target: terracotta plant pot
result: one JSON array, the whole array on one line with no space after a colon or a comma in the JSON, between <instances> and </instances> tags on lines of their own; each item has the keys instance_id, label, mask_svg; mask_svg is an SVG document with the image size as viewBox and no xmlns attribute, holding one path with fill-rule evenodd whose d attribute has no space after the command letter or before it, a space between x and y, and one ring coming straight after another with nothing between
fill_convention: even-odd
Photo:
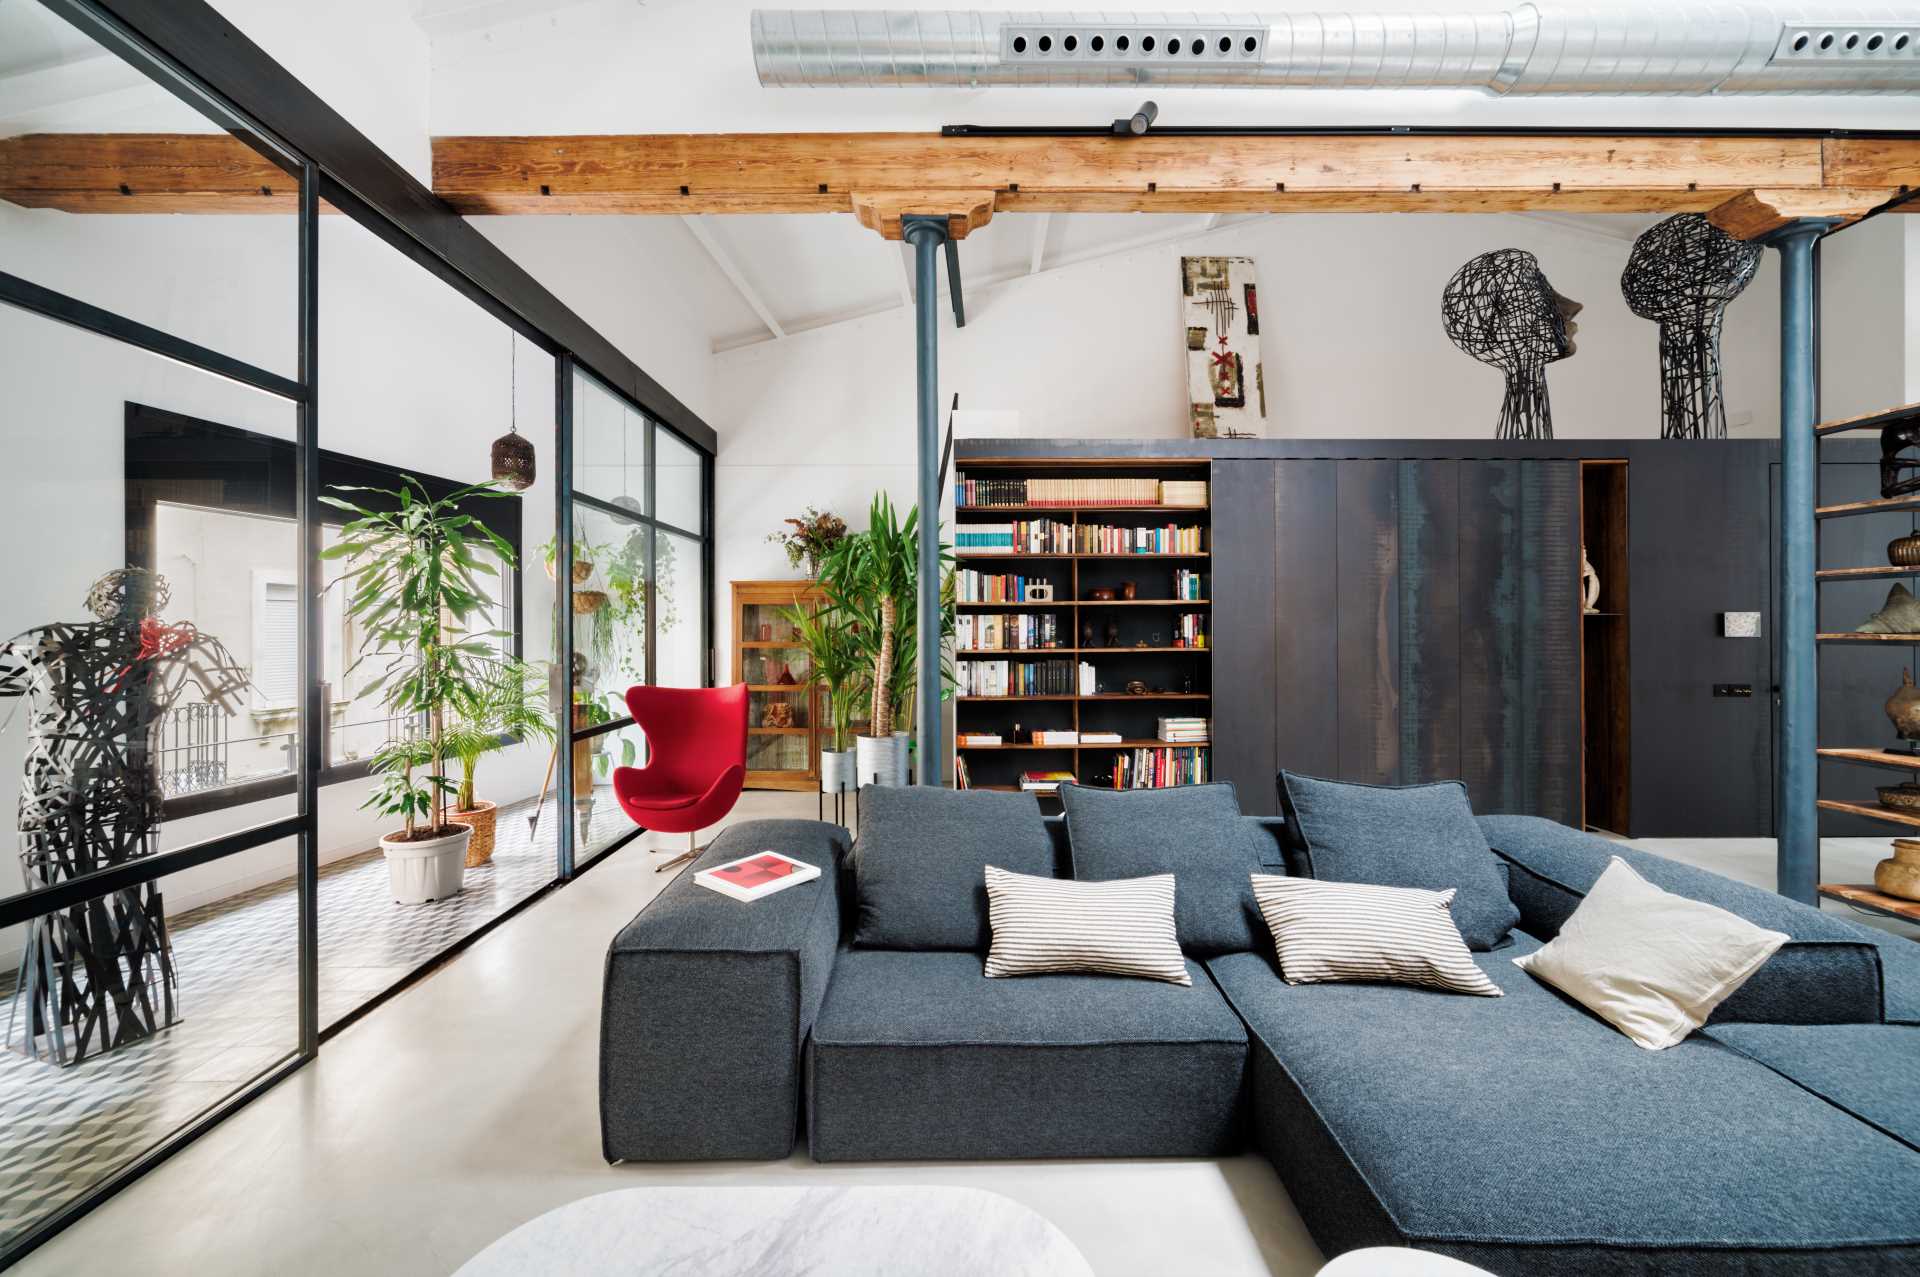
<instances>
[{"instance_id":1,"label":"terracotta plant pot","mask_svg":"<svg viewBox=\"0 0 1920 1277\"><path fill-rule=\"evenodd\" d=\"M391 889L395 902L403 904L422 904L449 898L460 893L464 884L465 856L473 831L463 825L452 833L428 840L402 841L398 834L382 837L380 844L389 868Z\"/></svg>"},{"instance_id":2,"label":"terracotta plant pot","mask_svg":"<svg viewBox=\"0 0 1920 1277\"><path fill-rule=\"evenodd\" d=\"M582 615L590 615L599 611L607 605L608 595L602 591L575 591L572 596L572 605L574 613Z\"/></svg>"},{"instance_id":3,"label":"terracotta plant pot","mask_svg":"<svg viewBox=\"0 0 1920 1277\"><path fill-rule=\"evenodd\" d=\"M576 558L572 566L572 578L575 585L583 584L591 575L593 568L592 562ZM550 580L557 580L554 562L548 561L545 566L546 573Z\"/></svg>"},{"instance_id":4,"label":"terracotta plant pot","mask_svg":"<svg viewBox=\"0 0 1920 1277\"><path fill-rule=\"evenodd\" d=\"M496 803L479 799L471 810L450 812L448 817L450 821L467 826L474 831L467 850L465 862L467 868L475 868L490 862L495 849Z\"/></svg>"}]
</instances>

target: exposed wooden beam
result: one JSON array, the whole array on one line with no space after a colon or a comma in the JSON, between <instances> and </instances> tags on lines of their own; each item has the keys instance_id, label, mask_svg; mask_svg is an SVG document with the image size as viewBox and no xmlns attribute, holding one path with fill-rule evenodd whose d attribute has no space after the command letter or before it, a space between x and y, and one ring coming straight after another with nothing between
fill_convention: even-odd
<instances>
[{"instance_id":1,"label":"exposed wooden beam","mask_svg":"<svg viewBox=\"0 0 1920 1277\"><path fill-rule=\"evenodd\" d=\"M1033 216L1033 227L1028 274L1039 274L1043 269L1047 238L1052 214L1048 213L1040 213Z\"/></svg>"},{"instance_id":2,"label":"exposed wooden beam","mask_svg":"<svg viewBox=\"0 0 1920 1277\"><path fill-rule=\"evenodd\" d=\"M0 199L25 207L62 209L71 212L142 213L295 213L299 181L227 133L153 134L28 134L0 140Z\"/></svg>"},{"instance_id":3,"label":"exposed wooden beam","mask_svg":"<svg viewBox=\"0 0 1920 1277\"><path fill-rule=\"evenodd\" d=\"M1752 239L1774 231L1796 219L1811 218L1833 219L1843 224L1857 220L1900 194L1897 188L1860 188L1844 187L1813 190L1760 188L1737 195L1707 213L1709 222L1740 239Z\"/></svg>"},{"instance_id":4,"label":"exposed wooden beam","mask_svg":"<svg viewBox=\"0 0 1920 1277\"><path fill-rule=\"evenodd\" d=\"M786 337L785 329L765 304L758 291L746 278L732 257L718 241L701 215L689 215L682 218L683 222L735 290L756 314L776 339Z\"/></svg>"},{"instance_id":5,"label":"exposed wooden beam","mask_svg":"<svg viewBox=\"0 0 1920 1277\"><path fill-rule=\"evenodd\" d=\"M929 189L910 189L900 191L856 192L851 195L852 211L859 222L889 240L903 240L902 218L910 216L947 217L949 239L959 240L990 221L995 208L995 196L992 190Z\"/></svg>"}]
</instances>

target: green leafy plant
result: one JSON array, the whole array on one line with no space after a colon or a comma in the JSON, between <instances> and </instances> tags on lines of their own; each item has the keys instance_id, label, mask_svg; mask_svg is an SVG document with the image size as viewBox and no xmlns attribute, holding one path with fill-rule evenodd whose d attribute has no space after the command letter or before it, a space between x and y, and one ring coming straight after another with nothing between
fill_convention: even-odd
<instances>
[{"instance_id":1,"label":"green leafy plant","mask_svg":"<svg viewBox=\"0 0 1920 1277\"><path fill-rule=\"evenodd\" d=\"M469 812L475 808L475 778L478 765L485 755L516 741L533 740L552 742L556 733L551 721L540 705L545 693L546 675L539 666L512 659L502 659L486 672L469 703L463 707L461 721L447 732L446 749L460 764L461 776L456 795L456 811Z\"/></svg>"},{"instance_id":2,"label":"green leafy plant","mask_svg":"<svg viewBox=\"0 0 1920 1277\"><path fill-rule=\"evenodd\" d=\"M622 693L609 692L597 697L588 691L577 689L574 694L576 728L599 727L627 714ZM603 749L607 738L603 735L592 738L590 751L594 773L603 780L612 769L612 756ZM619 742L621 747L621 766L632 767L637 760L637 748L633 739L622 737Z\"/></svg>"},{"instance_id":3,"label":"green leafy plant","mask_svg":"<svg viewBox=\"0 0 1920 1277\"><path fill-rule=\"evenodd\" d=\"M831 748L835 751L844 750L856 700L865 689L863 676L868 667L867 655L850 621L831 608L813 609L798 608L784 609L781 615L793 626L797 642L808 654L812 682L820 686L824 692L831 734Z\"/></svg>"},{"instance_id":4,"label":"green leafy plant","mask_svg":"<svg viewBox=\"0 0 1920 1277\"><path fill-rule=\"evenodd\" d=\"M847 623L867 658L872 699L868 734L879 738L893 733L896 699L901 689L901 638L907 634L906 648L911 652L918 579L919 511L912 507L901 521L885 492L873 497L867 531L847 536L830 548L819 578L832 610ZM941 563L951 562L950 549L944 543L938 548ZM912 668L910 655L905 658L907 669Z\"/></svg>"},{"instance_id":5,"label":"green leafy plant","mask_svg":"<svg viewBox=\"0 0 1920 1277\"><path fill-rule=\"evenodd\" d=\"M816 574L831 548L848 535L847 523L837 515L808 506L801 518L790 518L784 521L788 528L770 533L766 539L782 546L791 567L797 568L804 562L808 564L812 573Z\"/></svg>"},{"instance_id":6,"label":"green leafy plant","mask_svg":"<svg viewBox=\"0 0 1920 1277\"><path fill-rule=\"evenodd\" d=\"M323 552L323 558L350 560L342 583L347 592L346 611L363 629L360 651L348 673L369 662L380 662L380 672L357 695L379 697L391 716L425 716L426 736L389 741L376 755L372 767L383 778L363 807L404 819L403 839L439 837L452 830L445 814L457 788L446 774L449 726L456 716L468 716L500 655L491 640L503 637L502 631L470 632L471 621L494 606L478 579L498 572L474 554L475 543L489 544L502 564L513 565L513 549L482 522L461 510L463 502L507 495L491 482L468 486L437 501L410 475L398 490L335 485L334 493L366 493L388 509L370 509L338 496L321 496L321 500L354 516L342 529L339 543Z\"/></svg>"}]
</instances>

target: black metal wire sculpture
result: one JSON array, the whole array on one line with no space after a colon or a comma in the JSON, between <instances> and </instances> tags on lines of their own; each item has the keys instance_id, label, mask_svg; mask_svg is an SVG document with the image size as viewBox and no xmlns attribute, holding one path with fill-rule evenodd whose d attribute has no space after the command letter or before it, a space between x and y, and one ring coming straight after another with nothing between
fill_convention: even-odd
<instances>
[{"instance_id":1,"label":"black metal wire sculpture","mask_svg":"<svg viewBox=\"0 0 1920 1277\"><path fill-rule=\"evenodd\" d=\"M1447 336L1465 353L1505 372L1505 391L1496 433L1499 439L1552 439L1553 433L1545 366L1575 353L1573 318L1583 307L1553 290L1532 253L1518 249L1499 249L1475 257L1458 270L1443 290L1442 315Z\"/></svg>"},{"instance_id":2,"label":"black metal wire sculpture","mask_svg":"<svg viewBox=\"0 0 1920 1277\"><path fill-rule=\"evenodd\" d=\"M1888 499L1920 493L1920 420L1902 420L1884 426L1881 433L1880 496Z\"/></svg>"},{"instance_id":3,"label":"black metal wire sculpture","mask_svg":"<svg viewBox=\"0 0 1920 1277\"><path fill-rule=\"evenodd\" d=\"M1727 438L1720 352L1724 310L1752 282L1764 251L1759 244L1742 241L1713 226L1703 214L1689 213L1667 218L1639 235L1621 278L1622 293L1634 315L1658 322L1661 370L1662 438L1679 439Z\"/></svg>"},{"instance_id":4,"label":"black metal wire sculpture","mask_svg":"<svg viewBox=\"0 0 1920 1277\"><path fill-rule=\"evenodd\" d=\"M42 625L0 645L0 697L25 697L30 711L25 772L18 813L21 861L28 890L41 889L153 854L162 817L162 795L152 750L156 725L190 683L230 715L248 676L220 642L186 624L164 624L156 616L169 597L165 579L142 568L107 573L88 591L87 606L98 621ZM31 921L8 1023L8 1045L24 1012L17 1050L64 1066L156 1033L178 1020L177 988L161 893L157 881L109 892Z\"/></svg>"}]
</instances>

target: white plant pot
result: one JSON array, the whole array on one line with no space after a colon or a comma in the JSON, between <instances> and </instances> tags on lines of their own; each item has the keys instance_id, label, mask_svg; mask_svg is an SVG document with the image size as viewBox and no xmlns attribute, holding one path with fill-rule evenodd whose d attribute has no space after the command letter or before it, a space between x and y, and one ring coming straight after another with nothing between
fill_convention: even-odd
<instances>
[{"instance_id":1,"label":"white plant pot","mask_svg":"<svg viewBox=\"0 0 1920 1277\"><path fill-rule=\"evenodd\" d=\"M892 734L897 746L896 778L893 783L897 786L904 787L910 784L911 733L897 730Z\"/></svg>"},{"instance_id":2,"label":"white plant pot","mask_svg":"<svg viewBox=\"0 0 1920 1277\"><path fill-rule=\"evenodd\" d=\"M380 843L389 871L392 894L398 904L420 904L449 898L460 893L463 888L467 847L472 835L471 827L461 826L454 832L433 840L399 841L396 836L383 837Z\"/></svg>"},{"instance_id":3,"label":"white plant pot","mask_svg":"<svg viewBox=\"0 0 1920 1277\"><path fill-rule=\"evenodd\" d=\"M875 737L863 735L856 737L856 787L871 784L886 786L898 786L904 784L904 742L899 736Z\"/></svg>"},{"instance_id":4,"label":"white plant pot","mask_svg":"<svg viewBox=\"0 0 1920 1277\"><path fill-rule=\"evenodd\" d=\"M831 794L856 790L856 754L854 750L833 751L823 750L820 756L820 792Z\"/></svg>"}]
</instances>

